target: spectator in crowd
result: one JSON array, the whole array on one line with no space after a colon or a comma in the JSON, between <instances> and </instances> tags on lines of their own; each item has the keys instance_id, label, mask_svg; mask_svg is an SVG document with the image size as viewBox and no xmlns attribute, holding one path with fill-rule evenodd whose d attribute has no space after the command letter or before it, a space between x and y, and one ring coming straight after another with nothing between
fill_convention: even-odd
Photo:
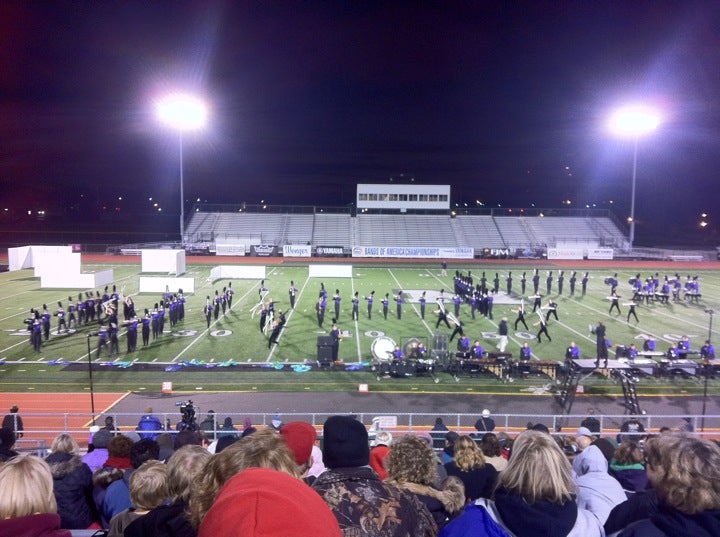
<instances>
[{"instance_id":1,"label":"spectator in crowd","mask_svg":"<svg viewBox=\"0 0 720 537\"><path fill-rule=\"evenodd\" d=\"M239 439L235 437L230 435L226 435L219 438L215 443L214 451L208 450L210 452L216 454L221 453L225 449L234 443Z\"/></svg>"},{"instance_id":2,"label":"spectator in crowd","mask_svg":"<svg viewBox=\"0 0 720 537\"><path fill-rule=\"evenodd\" d=\"M620 434L618 434L617 438L618 444L626 440L632 440L636 442L639 442L645 438L645 429L643 423L633 416L631 419L627 420L621 425Z\"/></svg>"},{"instance_id":3,"label":"spectator in crowd","mask_svg":"<svg viewBox=\"0 0 720 537\"><path fill-rule=\"evenodd\" d=\"M313 464L312 449L317 438L317 432L313 426L307 422L297 421L285 424L280 432L293 455L299 471L306 483L311 484L315 479L307 474Z\"/></svg>"},{"instance_id":4,"label":"spectator in crowd","mask_svg":"<svg viewBox=\"0 0 720 537\"><path fill-rule=\"evenodd\" d=\"M414 435L405 435L392 444L386 463L389 483L416 495L432 515L438 528L442 528L455 516L461 511L465 503L464 485L457 477L449 477L441 484L441 489L435 488L438 478L437 466L434 453L429 443Z\"/></svg>"},{"instance_id":5,"label":"spectator in crowd","mask_svg":"<svg viewBox=\"0 0 720 537\"><path fill-rule=\"evenodd\" d=\"M150 439L155 440L158 434L164 430L160 419L152 414L153 412L152 406L145 409L145 414L141 417L136 428L136 430L140 432L140 437L143 439Z\"/></svg>"},{"instance_id":6,"label":"spectator in crowd","mask_svg":"<svg viewBox=\"0 0 720 537\"><path fill-rule=\"evenodd\" d=\"M454 460L444 465L448 476L455 476L461 479L465 487L466 498L468 502L481 498L491 498L498 476L497 470L491 465L486 463L482 450L469 435L461 435L455 444Z\"/></svg>"},{"instance_id":7,"label":"spectator in crowd","mask_svg":"<svg viewBox=\"0 0 720 537\"><path fill-rule=\"evenodd\" d=\"M436 535L437 527L427 508L413 495L380 480L376 473L368 467L369 459L368 433L364 425L352 417L337 415L327 419L323 428L323 458L328 470L319 476L312 486L326 501L335 515L346 537L361 535L368 537L428 537Z\"/></svg>"},{"instance_id":8,"label":"spectator in crowd","mask_svg":"<svg viewBox=\"0 0 720 537\"><path fill-rule=\"evenodd\" d=\"M159 448L159 453L158 460L165 462L167 462L174 452L174 442L173 433L166 432L158 435L156 440L158 444Z\"/></svg>"},{"instance_id":9,"label":"spectator in crowd","mask_svg":"<svg viewBox=\"0 0 720 537\"><path fill-rule=\"evenodd\" d=\"M587 428L593 435L599 435L601 432L601 425L599 420L595 416L595 411L592 407L587 410L587 417L585 417L579 426Z\"/></svg>"},{"instance_id":10,"label":"spectator in crowd","mask_svg":"<svg viewBox=\"0 0 720 537\"><path fill-rule=\"evenodd\" d=\"M645 490L648 486L649 481L644 463L645 457L643 451L637 442L633 441L626 441L621 443L615 452L611 461L609 473L618 480L626 494L630 494Z\"/></svg>"},{"instance_id":11,"label":"spectator in crowd","mask_svg":"<svg viewBox=\"0 0 720 537\"><path fill-rule=\"evenodd\" d=\"M495 427L495 423L494 419L490 417L490 413L489 409L484 409L481 414L481 417L476 421L475 425L475 429L480 432L489 432L494 431Z\"/></svg>"},{"instance_id":12,"label":"spectator in crowd","mask_svg":"<svg viewBox=\"0 0 720 537\"><path fill-rule=\"evenodd\" d=\"M283 425L282 419L280 415L276 414L271 421L271 426L276 432L280 431Z\"/></svg>"},{"instance_id":13,"label":"spectator in crowd","mask_svg":"<svg viewBox=\"0 0 720 537\"><path fill-rule=\"evenodd\" d=\"M445 445L445 436L448 431L447 426L443 423L443 419L441 417L437 417L434 425L430 433L433 440L433 449L443 449Z\"/></svg>"},{"instance_id":14,"label":"spectator in crowd","mask_svg":"<svg viewBox=\"0 0 720 537\"><path fill-rule=\"evenodd\" d=\"M85 455L82 456L82 461L88 466L92 473L103 467L109 456L108 451L108 445L112 437L111 433L105 429L101 429L92 435L92 444L93 449L88 451Z\"/></svg>"},{"instance_id":15,"label":"spectator in crowd","mask_svg":"<svg viewBox=\"0 0 720 537\"><path fill-rule=\"evenodd\" d=\"M502 450L498 439L494 433L485 433L482 437L480 447L485 458L486 463L491 465L499 472L503 471L507 466L507 459L502 454Z\"/></svg>"},{"instance_id":16,"label":"spectator in crowd","mask_svg":"<svg viewBox=\"0 0 720 537\"><path fill-rule=\"evenodd\" d=\"M0 462L6 461L18 455L18 452L13 449L16 441L15 434L13 430L4 427L0 429Z\"/></svg>"},{"instance_id":17,"label":"spectator in crowd","mask_svg":"<svg viewBox=\"0 0 720 537\"><path fill-rule=\"evenodd\" d=\"M111 519L108 537L124 537L125 528L136 519L147 514L150 510L162 504L167 498L167 467L158 460L148 460L133 472L129 479L129 492L132 506L116 515Z\"/></svg>"},{"instance_id":18,"label":"spectator in crowd","mask_svg":"<svg viewBox=\"0 0 720 537\"><path fill-rule=\"evenodd\" d=\"M439 537L468 537L474 535L484 535L477 528L486 528L486 534L494 536L502 535L496 525L518 537L544 536L561 537L600 537L604 535L602 525L592 513L579 507L574 500L576 490L569 461L552 437L544 432L527 429L516 438L508 466L500 475L494 501L486 499L479 499L466 508L465 512L447 525Z\"/></svg>"},{"instance_id":19,"label":"spectator in crowd","mask_svg":"<svg viewBox=\"0 0 720 537\"><path fill-rule=\"evenodd\" d=\"M186 445L198 445L202 446L204 442L204 438L199 431L184 430L176 434L174 440L174 449L177 450Z\"/></svg>"},{"instance_id":20,"label":"spectator in crowd","mask_svg":"<svg viewBox=\"0 0 720 537\"><path fill-rule=\"evenodd\" d=\"M216 418L214 410L209 410L205 418L199 425L200 431L204 433L207 438L211 440L216 440L216 435L217 425Z\"/></svg>"},{"instance_id":21,"label":"spectator in crowd","mask_svg":"<svg viewBox=\"0 0 720 537\"><path fill-rule=\"evenodd\" d=\"M327 505L318 494L296 477L270 468L248 468L229 478L206 513L199 528L199 537L274 536L319 537L341 537L342 533L337 521Z\"/></svg>"},{"instance_id":22,"label":"spectator in crowd","mask_svg":"<svg viewBox=\"0 0 720 537\"><path fill-rule=\"evenodd\" d=\"M620 537L669 536L681 535L707 537L720 535L720 448L715 442L686 435L678 435L668 434L649 439L645 446L648 477L660 500L659 510L647 518L631 525L620 533Z\"/></svg>"},{"instance_id":23,"label":"spectator in crowd","mask_svg":"<svg viewBox=\"0 0 720 537\"><path fill-rule=\"evenodd\" d=\"M233 424L232 418L228 416L224 420L222 427L218 430L217 435L220 438L224 436L231 436L237 439L240 434L238 430Z\"/></svg>"},{"instance_id":24,"label":"spectator in crowd","mask_svg":"<svg viewBox=\"0 0 720 537\"><path fill-rule=\"evenodd\" d=\"M138 468L145 462L149 460L158 460L159 452L159 446L155 440L147 439L143 439L131 445L129 453L129 458L132 466L123 470L121 477L112 481L107 487L101 503L97 504L102 516L103 520L108 522L115 516L124 510L133 506L130 498L129 481L134 471ZM112 440L110 446L112 448Z\"/></svg>"},{"instance_id":25,"label":"spectator in crowd","mask_svg":"<svg viewBox=\"0 0 720 537\"><path fill-rule=\"evenodd\" d=\"M442 452L441 457L443 464L447 464L453 460L454 456L455 443L459 437L459 434L453 431L449 431L445 436L445 445Z\"/></svg>"},{"instance_id":26,"label":"spectator in crowd","mask_svg":"<svg viewBox=\"0 0 720 537\"><path fill-rule=\"evenodd\" d=\"M268 468L287 473L296 478L300 479L300 473L292 453L288 447L285 439L270 428L266 428L238 440L218 454L212 457L201 473L200 481L195 485L190 498L190 516L193 527L198 528L215 500L220 490L228 480L245 469L254 467Z\"/></svg>"},{"instance_id":27,"label":"spectator in crowd","mask_svg":"<svg viewBox=\"0 0 720 537\"><path fill-rule=\"evenodd\" d=\"M577 503L580 508L584 508L591 512L604 524L613 508L627 499L626 495L618 481L608 473L608 461L597 446L591 445L575 457L572 466L576 476L575 480L577 487Z\"/></svg>"},{"instance_id":28,"label":"spectator in crowd","mask_svg":"<svg viewBox=\"0 0 720 537\"><path fill-rule=\"evenodd\" d=\"M595 441L595 437L590 429L581 426L577 431L575 437L577 447L579 451L582 451L591 445Z\"/></svg>"},{"instance_id":29,"label":"spectator in crowd","mask_svg":"<svg viewBox=\"0 0 720 537\"><path fill-rule=\"evenodd\" d=\"M191 524L187 514L191 490L203 471L211 456L209 452L200 446L189 445L181 448L172 455L167 463L167 486L170 502L159 506L149 511L145 516L141 517L129 524L124 533L125 537L195 537L196 533Z\"/></svg>"},{"instance_id":30,"label":"spectator in crowd","mask_svg":"<svg viewBox=\"0 0 720 537\"><path fill-rule=\"evenodd\" d=\"M114 419L112 416L106 416L104 422L105 424L102 430L106 430L110 433L114 435L115 434L119 434L120 432L118 428L117 428L115 424Z\"/></svg>"},{"instance_id":31,"label":"spectator in crowd","mask_svg":"<svg viewBox=\"0 0 720 537\"><path fill-rule=\"evenodd\" d=\"M61 518L61 527L68 529L83 529L90 528L98 519L92 495L92 472L79 455L80 451L78 443L68 434L61 434L54 439L51 445L51 454L45 459L49 466L53 479L53 489L58 513ZM100 529L99 525L95 524L96 529Z\"/></svg>"},{"instance_id":32,"label":"spectator in crowd","mask_svg":"<svg viewBox=\"0 0 720 537\"><path fill-rule=\"evenodd\" d=\"M2 537L26 536L31 537L71 537L71 531L60 528L61 520L57 512L57 507L53 489L53 479L47 463L38 457L30 456L14 458L0 465L0 531Z\"/></svg>"},{"instance_id":33,"label":"spectator in crowd","mask_svg":"<svg viewBox=\"0 0 720 537\"><path fill-rule=\"evenodd\" d=\"M4 416L2 424L2 428L6 428L11 430L14 432L16 439L22 438L24 429L22 417L19 414L19 408L17 405L13 405L9 411L10 413Z\"/></svg>"},{"instance_id":34,"label":"spectator in crowd","mask_svg":"<svg viewBox=\"0 0 720 537\"><path fill-rule=\"evenodd\" d=\"M388 475L385 466L385 462L390 450L393 438L391 433L386 431L379 431L376 435L373 447L370 451L370 459L369 464L376 472L380 478L380 479L385 480Z\"/></svg>"}]
</instances>

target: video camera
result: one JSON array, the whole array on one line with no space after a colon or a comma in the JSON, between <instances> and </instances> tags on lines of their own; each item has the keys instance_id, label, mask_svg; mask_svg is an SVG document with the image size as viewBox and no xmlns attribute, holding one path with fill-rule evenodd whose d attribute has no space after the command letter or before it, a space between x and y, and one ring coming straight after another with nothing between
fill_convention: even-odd
<instances>
[{"instance_id":1,"label":"video camera","mask_svg":"<svg viewBox=\"0 0 720 537\"><path fill-rule=\"evenodd\" d=\"M195 416L196 412L193 401L191 400L176 402L175 405L180 407L181 419L177 426L178 431L189 430L193 431L199 429Z\"/></svg>"}]
</instances>

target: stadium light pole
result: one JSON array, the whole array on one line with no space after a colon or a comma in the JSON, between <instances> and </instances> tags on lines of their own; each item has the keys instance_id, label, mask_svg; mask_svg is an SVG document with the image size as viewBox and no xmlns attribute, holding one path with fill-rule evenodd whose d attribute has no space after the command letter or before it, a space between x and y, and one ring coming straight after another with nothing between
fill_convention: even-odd
<instances>
[{"instance_id":1,"label":"stadium light pole","mask_svg":"<svg viewBox=\"0 0 720 537\"><path fill-rule=\"evenodd\" d=\"M610 131L617 136L632 139L634 143L632 176L630 222L630 227L628 240L630 250L632 250L635 236L635 202L637 167L637 160L639 141L641 137L650 133L656 129L660 123L660 117L657 111L649 107L640 105L630 105L617 109L611 116L609 122Z\"/></svg>"},{"instance_id":2,"label":"stadium light pole","mask_svg":"<svg viewBox=\"0 0 720 537\"><path fill-rule=\"evenodd\" d=\"M167 95L156 102L156 113L159 120L179 133L179 163L180 195L180 238L181 246L184 246L184 181L183 158L183 134L188 131L200 130L205 127L209 110L203 100L196 96L185 93L178 92Z\"/></svg>"}]
</instances>

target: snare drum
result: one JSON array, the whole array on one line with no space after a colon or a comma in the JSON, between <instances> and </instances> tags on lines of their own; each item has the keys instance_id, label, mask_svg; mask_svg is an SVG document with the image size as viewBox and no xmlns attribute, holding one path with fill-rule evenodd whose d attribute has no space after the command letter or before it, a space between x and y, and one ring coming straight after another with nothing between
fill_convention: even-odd
<instances>
[{"instance_id":1,"label":"snare drum","mask_svg":"<svg viewBox=\"0 0 720 537\"><path fill-rule=\"evenodd\" d=\"M371 352L376 361L383 362L391 362L393 358L393 352L397 343L392 338L385 336L381 336L374 340L371 345Z\"/></svg>"}]
</instances>

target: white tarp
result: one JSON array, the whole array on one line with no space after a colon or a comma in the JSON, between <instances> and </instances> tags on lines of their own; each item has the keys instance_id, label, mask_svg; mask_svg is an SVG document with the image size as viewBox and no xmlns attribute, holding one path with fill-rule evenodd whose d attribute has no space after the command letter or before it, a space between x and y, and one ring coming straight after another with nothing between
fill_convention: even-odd
<instances>
[{"instance_id":1,"label":"white tarp","mask_svg":"<svg viewBox=\"0 0 720 537\"><path fill-rule=\"evenodd\" d=\"M266 278L266 267L263 265L250 265L246 266L226 265L222 265L211 268L211 281L215 281L221 279L252 279L261 280Z\"/></svg>"},{"instance_id":2,"label":"white tarp","mask_svg":"<svg viewBox=\"0 0 720 537\"><path fill-rule=\"evenodd\" d=\"M183 294L194 293L194 278L190 277L158 277L140 276L139 293L163 293L167 290L172 293L176 293L182 288Z\"/></svg>"}]
</instances>

